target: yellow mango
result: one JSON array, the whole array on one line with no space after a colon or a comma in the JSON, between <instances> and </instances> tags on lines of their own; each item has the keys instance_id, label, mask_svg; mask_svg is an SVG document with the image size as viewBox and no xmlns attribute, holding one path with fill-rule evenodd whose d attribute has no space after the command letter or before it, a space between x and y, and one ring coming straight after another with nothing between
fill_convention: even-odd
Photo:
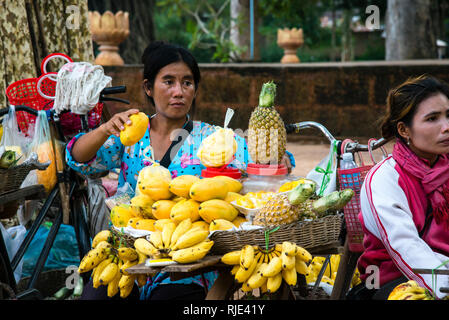
<instances>
[{"instance_id":1,"label":"yellow mango","mask_svg":"<svg viewBox=\"0 0 449 320\"><path fill-rule=\"evenodd\" d=\"M170 215L170 219L171 219L178 223L188 218L193 222L198 220L200 217L198 212L200 204L200 203L192 199L187 199L189 200L182 200L178 202L172 207Z\"/></svg>"},{"instance_id":2,"label":"yellow mango","mask_svg":"<svg viewBox=\"0 0 449 320\"><path fill-rule=\"evenodd\" d=\"M201 218L205 221L209 223L216 219L224 219L229 221L233 221L238 215L238 210L229 203L223 200L217 199L211 199L201 203L199 209L199 214Z\"/></svg>"},{"instance_id":3,"label":"yellow mango","mask_svg":"<svg viewBox=\"0 0 449 320\"><path fill-rule=\"evenodd\" d=\"M129 117L131 124L129 125L125 123L124 125L124 129L120 131L120 140L124 146L130 146L136 143L143 137L148 127L149 123L149 118L144 112L138 112L140 113L130 115Z\"/></svg>"},{"instance_id":4,"label":"yellow mango","mask_svg":"<svg viewBox=\"0 0 449 320\"><path fill-rule=\"evenodd\" d=\"M223 181L227 184L228 188L228 192L232 192L237 193L241 191L243 187L242 183L238 180L231 177L225 176L216 176L212 178L214 179L218 179Z\"/></svg>"},{"instance_id":5,"label":"yellow mango","mask_svg":"<svg viewBox=\"0 0 449 320\"><path fill-rule=\"evenodd\" d=\"M231 229L236 226L230 221L223 219L214 219L210 224L209 232L210 230L210 232L218 230L227 230Z\"/></svg>"},{"instance_id":6,"label":"yellow mango","mask_svg":"<svg viewBox=\"0 0 449 320\"><path fill-rule=\"evenodd\" d=\"M169 190L174 194L180 197L187 198L189 198L189 192L192 185L201 179L196 176L192 175L180 175L182 176L178 176L171 181L169 185Z\"/></svg>"},{"instance_id":7,"label":"yellow mango","mask_svg":"<svg viewBox=\"0 0 449 320\"><path fill-rule=\"evenodd\" d=\"M142 220L138 220L135 225L135 229L151 231L155 231L156 230L154 224L156 220L154 219L140 219Z\"/></svg>"},{"instance_id":8,"label":"yellow mango","mask_svg":"<svg viewBox=\"0 0 449 320\"><path fill-rule=\"evenodd\" d=\"M189 194L191 198L199 202L202 202L213 199L225 199L226 195L227 195L228 191L227 183L222 180L218 179L210 178L203 178L196 182L191 186Z\"/></svg>"},{"instance_id":9,"label":"yellow mango","mask_svg":"<svg viewBox=\"0 0 449 320\"><path fill-rule=\"evenodd\" d=\"M37 183L43 185L47 194L50 193L53 188L57 182L57 175L56 177L57 170L55 160L55 156L53 147L50 141L42 143L37 147L38 161L42 163L45 162L50 161L50 165L44 170L36 170Z\"/></svg>"},{"instance_id":10,"label":"yellow mango","mask_svg":"<svg viewBox=\"0 0 449 320\"><path fill-rule=\"evenodd\" d=\"M205 222L207 221L202 220L198 220L198 221L193 222L191 228L192 229L196 227L199 227L203 229L208 231L210 227L209 223Z\"/></svg>"},{"instance_id":11,"label":"yellow mango","mask_svg":"<svg viewBox=\"0 0 449 320\"><path fill-rule=\"evenodd\" d=\"M152 206L152 215L157 219L169 219L172 208L176 203L175 201L169 200L159 200L155 202L154 202Z\"/></svg>"},{"instance_id":12,"label":"yellow mango","mask_svg":"<svg viewBox=\"0 0 449 320\"><path fill-rule=\"evenodd\" d=\"M228 192L224 200L230 203L237 200L238 199L244 196L240 194L235 192Z\"/></svg>"},{"instance_id":13,"label":"yellow mango","mask_svg":"<svg viewBox=\"0 0 449 320\"><path fill-rule=\"evenodd\" d=\"M127 226L129 227L136 228L136 223L141 220L143 219L139 217L133 217L128 220Z\"/></svg>"},{"instance_id":14,"label":"yellow mango","mask_svg":"<svg viewBox=\"0 0 449 320\"><path fill-rule=\"evenodd\" d=\"M167 180L157 179L152 179L148 181L142 181L142 182L139 186L140 192L147 195L153 199L155 201L161 200L166 199L164 200L170 199L173 195L169 190L169 183Z\"/></svg>"},{"instance_id":15,"label":"yellow mango","mask_svg":"<svg viewBox=\"0 0 449 320\"><path fill-rule=\"evenodd\" d=\"M110 215L110 218L113 225L117 227L125 227L128 225L128 221L132 218L135 217L134 212L129 205L122 204L112 208Z\"/></svg>"},{"instance_id":16,"label":"yellow mango","mask_svg":"<svg viewBox=\"0 0 449 320\"><path fill-rule=\"evenodd\" d=\"M152 206L154 202L152 198L145 194L140 194L135 196L130 200L131 206L131 208L135 211L136 215L142 218L153 218L152 211Z\"/></svg>"}]
</instances>

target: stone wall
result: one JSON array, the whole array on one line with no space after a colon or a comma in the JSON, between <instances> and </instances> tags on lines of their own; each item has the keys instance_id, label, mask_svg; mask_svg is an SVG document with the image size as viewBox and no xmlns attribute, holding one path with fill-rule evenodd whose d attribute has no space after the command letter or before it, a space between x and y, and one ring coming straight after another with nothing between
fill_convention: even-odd
<instances>
[{"instance_id":1,"label":"stone wall","mask_svg":"<svg viewBox=\"0 0 449 320\"><path fill-rule=\"evenodd\" d=\"M200 64L202 78L196 101L196 106L192 112L193 118L222 126L227 107L234 109L235 113L229 127L246 130L251 112L258 103L258 97L262 83L273 80L277 85L276 107L286 123L293 123L303 121L316 121L326 126L333 135L338 138L355 137L379 137L377 122L385 111L385 102L388 90L412 76L420 75L425 73L449 82L449 60L421 60L417 61L401 61L391 62L379 61L344 63L307 63L290 65L274 64ZM127 85L127 93L119 96L131 100L131 106L151 113L152 109L147 102L142 89L142 65L127 65L119 67L105 67L105 73L113 77L113 85ZM107 110L110 114L131 107L114 103L108 103ZM300 136L305 137L321 136L313 129L306 129ZM293 135L289 139L298 137Z\"/></svg>"}]
</instances>

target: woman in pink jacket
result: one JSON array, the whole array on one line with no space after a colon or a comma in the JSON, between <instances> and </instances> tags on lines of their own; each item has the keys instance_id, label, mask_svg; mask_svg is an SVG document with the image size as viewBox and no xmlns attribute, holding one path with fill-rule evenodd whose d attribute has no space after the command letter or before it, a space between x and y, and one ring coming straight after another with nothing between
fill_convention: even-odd
<instances>
[{"instance_id":1,"label":"woman in pink jacket","mask_svg":"<svg viewBox=\"0 0 449 320\"><path fill-rule=\"evenodd\" d=\"M449 269L449 86L436 79L425 75L408 80L389 92L387 99L387 112L381 127L383 137L387 139L396 139L392 154L372 168L366 177L361 192L361 211L359 215L364 231L364 251L358 262L358 266L363 284L362 290L354 288L349 295L367 299L386 299L394 287L400 283L414 279L419 285L428 289L438 298L447 295L439 291L439 287L449 287L449 276L438 276L438 288L433 288L432 274L420 274L414 271L418 268L435 269Z\"/></svg>"}]
</instances>

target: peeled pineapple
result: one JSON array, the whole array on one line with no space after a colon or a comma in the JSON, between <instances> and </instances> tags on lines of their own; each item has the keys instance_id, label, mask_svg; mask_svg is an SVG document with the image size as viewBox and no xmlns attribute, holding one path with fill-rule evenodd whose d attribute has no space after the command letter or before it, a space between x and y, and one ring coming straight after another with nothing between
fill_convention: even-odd
<instances>
[{"instance_id":1,"label":"peeled pineapple","mask_svg":"<svg viewBox=\"0 0 449 320\"><path fill-rule=\"evenodd\" d=\"M274 101L276 89L276 85L272 81L263 84L259 98L259 105L255 108L250 117L248 129L248 150L253 161L258 164L279 164L286 151L287 136L285 127L282 119L274 107Z\"/></svg>"},{"instance_id":2,"label":"peeled pineapple","mask_svg":"<svg viewBox=\"0 0 449 320\"><path fill-rule=\"evenodd\" d=\"M197 155L203 165L207 167L221 167L231 162L233 157L237 150L238 145L236 140L234 137L234 131L227 127L233 115L234 111L228 108L225 116L224 127L217 127L216 131L203 140L198 150Z\"/></svg>"},{"instance_id":3,"label":"peeled pineapple","mask_svg":"<svg viewBox=\"0 0 449 320\"><path fill-rule=\"evenodd\" d=\"M237 142L234 137L234 133L232 129L221 128L216 131L203 140L198 150L197 155L203 165L207 167L220 167L230 162L237 150Z\"/></svg>"}]
</instances>

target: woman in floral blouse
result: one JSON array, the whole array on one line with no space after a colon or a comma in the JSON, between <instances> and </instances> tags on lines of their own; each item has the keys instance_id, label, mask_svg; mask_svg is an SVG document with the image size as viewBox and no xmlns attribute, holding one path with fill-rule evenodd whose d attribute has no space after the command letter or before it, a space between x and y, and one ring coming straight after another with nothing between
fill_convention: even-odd
<instances>
[{"instance_id":1,"label":"woman in floral blouse","mask_svg":"<svg viewBox=\"0 0 449 320\"><path fill-rule=\"evenodd\" d=\"M153 42L145 50L142 57L144 68L144 79L143 84L145 92L155 109L155 114L151 116L148 128L143 138L134 145L126 147L120 142L119 133L129 121L129 115L139 112L136 108L116 114L108 121L89 133L82 133L74 137L67 146L66 159L69 166L84 174L90 174L107 171L116 168L120 168L118 188L123 187L127 182L134 191L138 175L141 169L155 161L169 169L173 177L188 174L199 176L205 167L200 163L197 152L202 140L215 131L215 127L204 122L191 120L188 113L194 103L200 79L200 73L197 63L191 53L185 49L161 42ZM198 276L171 282L165 274L159 274L148 281L141 291L141 299L205 299L205 287L210 288L217 276L215 272L209 272ZM239 147L231 166L244 170L251 161L244 138L234 135ZM87 286L85 297L89 299L106 298L101 286L97 289ZM291 170L294 160L290 153L286 153L282 162Z\"/></svg>"}]
</instances>

